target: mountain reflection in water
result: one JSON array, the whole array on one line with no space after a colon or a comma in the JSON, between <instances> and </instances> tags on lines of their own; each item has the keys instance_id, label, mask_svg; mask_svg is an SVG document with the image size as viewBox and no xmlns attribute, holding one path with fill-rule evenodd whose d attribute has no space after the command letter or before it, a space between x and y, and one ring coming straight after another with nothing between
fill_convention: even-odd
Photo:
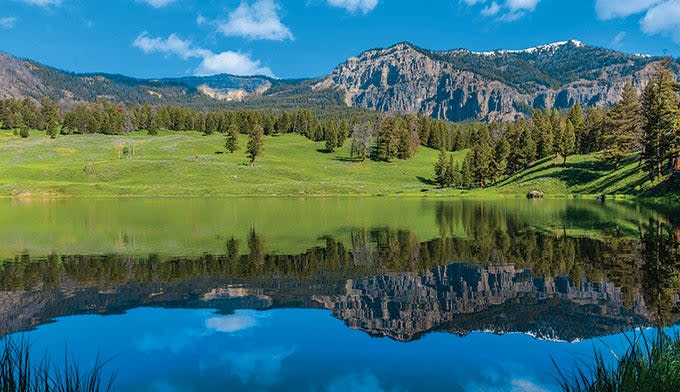
<instances>
[{"instance_id":1,"label":"mountain reflection in water","mask_svg":"<svg viewBox=\"0 0 680 392\"><path fill-rule=\"evenodd\" d=\"M497 332L526 332L539 337L571 341L621 332L637 326L667 325L677 322L680 285L680 237L675 221L661 217L649 218L638 224L638 236L616 230L590 235L566 235L566 231L538 228L496 208L464 209L464 236L453 232L460 210L442 202L436 206L436 223L441 237L422 242L413 231L386 227L352 228L343 238L323 237L322 244L299 254L286 255L266 252L266 239L253 227L243 241L233 237L225 241L223 253L189 257L111 255L31 255L26 252L0 264L0 327L3 334L29 329L61 316L84 314L116 314L138 307L207 308L229 315L238 309L325 308L349 326L375 336L386 336L399 341L412 341L431 331L445 331L462 335L481 330Z\"/></svg>"}]
</instances>

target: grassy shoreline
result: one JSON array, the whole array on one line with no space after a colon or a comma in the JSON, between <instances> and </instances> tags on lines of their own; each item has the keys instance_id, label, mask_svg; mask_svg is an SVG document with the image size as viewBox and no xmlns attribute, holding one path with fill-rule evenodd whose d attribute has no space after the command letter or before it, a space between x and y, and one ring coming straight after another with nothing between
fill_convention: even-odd
<instances>
[{"instance_id":1,"label":"grassy shoreline","mask_svg":"<svg viewBox=\"0 0 680 392\"><path fill-rule=\"evenodd\" d=\"M299 135L289 134L265 137L265 154L251 167L244 153L246 137L241 137L239 150L232 154L224 151L224 135L205 135L195 132L164 132L154 137L139 132L126 135L69 135L51 139L42 133L32 132L30 137L24 139L3 130L0 134L0 199L101 198L287 197L384 197L473 198L478 199L526 197L527 192L535 189L544 192L546 198L593 199L600 195L622 200L639 199L654 201L680 200L676 187L648 182L638 167L634 157L630 157L620 169L603 168L594 155L570 157L566 166L557 158L540 161L528 169L513 175L488 188L467 190L437 188L432 179L438 151L424 147L411 160L390 162L356 161L350 159L349 142L333 153L327 153L323 142L313 142ZM462 162L467 150L450 153L456 161ZM128 146L133 146L134 154L128 156L121 152Z\"/></svg>"}]
</instances>

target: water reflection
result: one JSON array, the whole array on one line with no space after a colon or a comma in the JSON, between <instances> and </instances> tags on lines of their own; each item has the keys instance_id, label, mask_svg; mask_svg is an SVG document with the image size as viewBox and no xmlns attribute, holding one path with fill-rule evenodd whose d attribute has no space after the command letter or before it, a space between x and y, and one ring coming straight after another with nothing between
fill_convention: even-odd
<instances>
[{"instance_id":1,"label":"water reflection","mask_svg":"<svg viewBox=\"0 0 680 392\"><path fill-rule=\"evenodd\" d=\"M570 226L537 225L522 215L495 205L435 203L435 223L439 237L424 241L408 228L372 227L345 228L341 235L321 237L322 244L296 254L267 253L267 239L253 226L241 237L227 237L222 253L179 258L155 253L144 257L115 254L103 255L33 255L24 253L0 264L0 315L2 334L30 328L60 316L92 313L113 314L144 306L159 306L171 308L212 308L227 316L209 319L210 329L233 333L256 325L256 320L232 316L236 309L325 308L352 328L401 341L415 340L432 331L446 331L462 335L482 329L497 332L527 332L543 338L574 340L620 332L635 326L672 324L679 319L680 257L678 229L672 220L656 213L635 226L628 220L596 230L592 222L599 209L568 210ZM582 222L582 228L572 222Z\"/></svg>"}]
</instances>

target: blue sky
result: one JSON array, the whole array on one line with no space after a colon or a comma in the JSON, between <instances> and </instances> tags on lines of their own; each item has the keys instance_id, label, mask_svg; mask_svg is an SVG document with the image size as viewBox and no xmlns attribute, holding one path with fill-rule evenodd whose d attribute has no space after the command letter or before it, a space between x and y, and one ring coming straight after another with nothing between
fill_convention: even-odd
<instances>
[{"instance_id":1,"label":"blue sky","mask_svg":"<svg viewBox=\"0 0 680 392\"><path fill-rule=\"evenodd\" d=\"M0 0L0 50L70 71L117 73L140 77L167 77L218 73L251 74L255 73L287 78L322 76L349 57L367 49L408 41L425 48L437 50L460 48L482 51L497 49L520 49L556 41L577 39L589 44L635 53L680 56L680 0L322 0L8 0Z\"/></svg>"}]
</instances>

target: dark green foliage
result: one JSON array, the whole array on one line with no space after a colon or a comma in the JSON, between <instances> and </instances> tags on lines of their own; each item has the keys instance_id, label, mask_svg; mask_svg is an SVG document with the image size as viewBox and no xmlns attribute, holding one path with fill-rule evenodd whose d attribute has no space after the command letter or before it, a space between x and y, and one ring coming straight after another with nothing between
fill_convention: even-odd
<instances>
[{"instance_id":1,"label":"dark green foliage","mask_svg":"<svg viewBox=\"0 0 680 392\"><path fill-rule=\"evenodd\" d=\"M249 134L249 138L247 146L247 155L250 161L250 164L254 166L256 158L262 155L263 151L263 142L264 132L262 126L258 124L255 124Z\"/></svg>"},{"instance_id":2,"label":"dark green foliage","mask_svg":"<svg viewBox=\"0 0 680 392\"><path fill-rule=\"evenodd\" d=\"M557 129L556 140L556 144L557 150L559 154L563 159L563 163L566 164L567 159L569 155L573 154L575 150L576 144L576 137L575 130L574 126L569 119L563 119L559 121L559 128Z\"/></svg>"},{"instance_id":3,"label":"dark green foliage","mask_svg":"<svg viewBox=\"0 0 680 392\"><path fill-rule=\"evenodd\" d=\"M437 162L436 162L434 167L435 181L440 187L446 187L446 181L447 159L447 155L444 150L440 150Z\"/></svg>"},{"instance_id":4,"label":"dark green foliage","mask_svg":"<svg viewBox=\"0 0 680 392\"><path fill-rule=\"evenodd\" d=\"M680 98L676 92L677 84L675 77L667 68L661 68L657 78L649 83L642 96L642 108L643 152L642 156L646 167L653 178L664 174L666 164L677 158L680 153Z\"/></svg>"},{"instance_id":5,"label":"dark green foliage","mask_svg":"<svg viewBox=\"0 0 680 392\"><path fill-rule=\"evenodd\" d=\"M492 163L494 156L494 146L488 127L482 127L473 135L472 142L472 148L470 166L474 181L479 184L480 187L486 187L488 180L492 179L493 173L493 168Z\"/></svg>"},{"instance_id":6,"label":"dark green foliage","mask_svg":"<svg viewBox=\"0 0 680 392\"><path fill-rule=\"evenodd\" d=\"M238 148L238 143L239 131L238 127L235 123L231 123L227 131L225 147L230 153L234 153Z\"/></svg>"},{"instance_id":7,"label":"dark green foliage","mask_svg":"<svg viewBox=\"0 0 680 392\"><path fill-rule=\"evenodd\" d=\"M18 133L21 138L28 138L29 136L29 131L27 127L25 126L21 126L19 129Z\"/></svg>"},{"instance_id":8,"label":"dark green foliage","mask_svg":"<svg viewBox=\"0 0 680 392\"><path fill-rule=\"evenodd\" d=\"M602 154L603 158L606 162L611 163L618 167L622 159L634 151L639 149L641 145L641 129L642 121L640 104L638 95L631 83L627 83L624 87L622 100L616 104L608 111L607 116L605 132L603 137L603 141L605 148Z\"/></svg>"}]
</instances>

